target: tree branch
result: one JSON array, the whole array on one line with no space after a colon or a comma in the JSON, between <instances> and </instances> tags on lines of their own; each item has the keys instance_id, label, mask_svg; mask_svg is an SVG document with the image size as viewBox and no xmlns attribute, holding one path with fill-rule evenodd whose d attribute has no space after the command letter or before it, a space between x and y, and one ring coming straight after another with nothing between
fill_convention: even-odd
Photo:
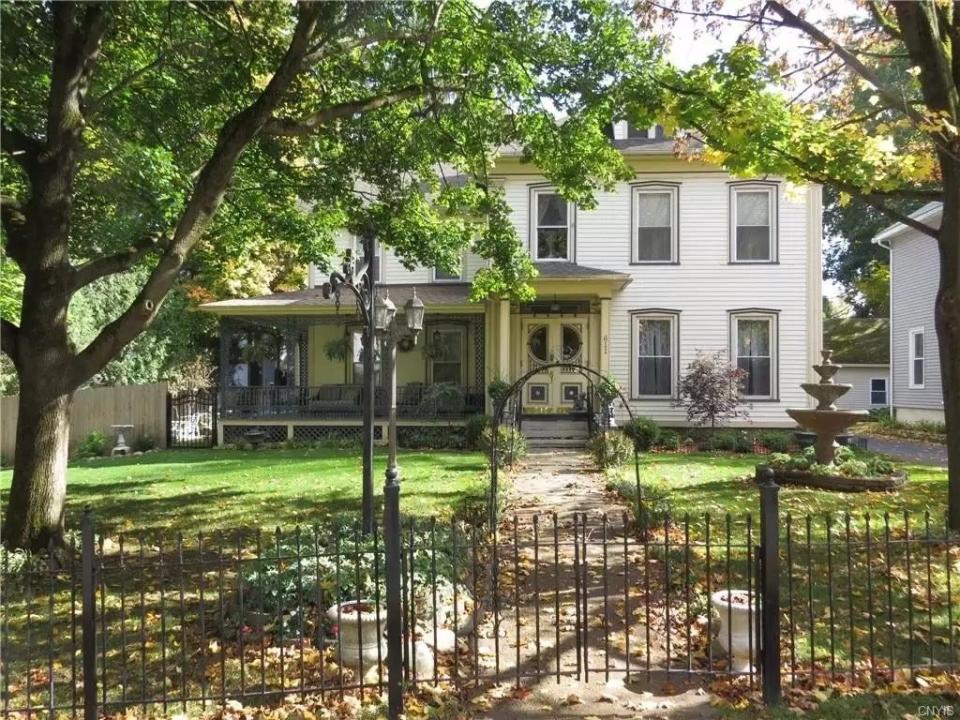
<instances>
[{"instance_id":1,"label":"tree branch","mask_svg":"<svg viewBox=\"0 0 960 720\"><path fill-rule=\"evenodd\" d=\"M4 121L0 119L0 147L18 164L29 174L33 172L36 166L37 159L43 147L41 142Z\"/></svg>"},{"instance_id":2,"label":"tree branch","mask_svg":"<svg viewBox=\"0 0 960 720\"><path fill-rule=\"evenodd\" d=\"M4 318L0 318L0 350L7 354L16 367L19 367L18 352L19 328L11 322Z\"/></svg>"},{"instance_id":3,"label":"tree branch","mask_svg":"<svg viewBox=\"0 0 960 720\"><path fill-rule=\"evenodd\" d=\"M99 279L108 275L124 272L130 269L152 251L165 245L158 234L154 233L146 235L134 244L119 252L89 261L75 268L71 272L70 284L73 292Z\"/></svg>"},{"instance_id":4,"label":"tree branch","mask_svg":"<svg viewBox=\"0 0 960 720\"><path fill-rule=\"evenodd\" d=\"M412 41L425 42L435 37L433 32L412 33L408 31L397 31L397 32L366 36L366 37L342 41L331 46L327 46L322 43L314 46L304 59L306 65L312 64L322 59L336 55L343 55L358 49L362 49L374 45L394 41Z\"/></svg>"},{"instance_id":5,"label":"tree branch","mask_svg":"<svg viewBox=\"0 0 960 720\"><path fill-rule=\"evenodd\" d=\"M413 85L396 91L327 107L302 120L296 120L284 118L273 118L266 123L263 130L265 134L284 136L300 136L310 134L318 128L340 118L348 117L360 113L368 112L423 95L426 89L421 85Z\"/></svg>"},{"instance_id":6,"label":"tree branch","mask_svg":"<svg viewBox=\"0 0 960 720\"><path fill-rule=\"evenodd\" d=\"M68 383L79 385L101 369L121 349L152 322L161 304L178 276L185 259L213 218L221 204L242 152L262 130L283 99L285 93L303 67L303 60L325 6L319 3L301 3L298 7L299 16L287 49L270 80L254 102L227 120L221 128L215 149L199 174L169 243L135 299L118 318L104 326L96 337L76 357Z\"/></svg>"},{"instance_id":7,"label":"tree branch","mask_svg":"<svg viewBox=\"0 0 960 720\"><path fill-rule=\"evenodd\" d=\"M3 195L0 199L0 221L7 236L6 254L11 258L22 268L25 260L24 255L28 234L27 230L28 222L21 203L15 197Z\"/></svg>"}]
</instances>

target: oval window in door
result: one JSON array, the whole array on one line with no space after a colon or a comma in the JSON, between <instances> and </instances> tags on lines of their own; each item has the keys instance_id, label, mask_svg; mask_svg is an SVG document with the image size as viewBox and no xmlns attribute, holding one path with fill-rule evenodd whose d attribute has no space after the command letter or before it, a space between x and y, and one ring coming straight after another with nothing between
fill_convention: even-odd
<instances>
[{"instance_id":1,"label":"oval window in door","mask_svg":"<svg viewBox=\"0 0 960 720\"><path fill-rule=\"evenodd\" d=\"M533 364L547 363L548 355L548 328L544 325L531 327L528 331L528 355Z\"/></svg>"},{"instance_id":2,"label":"oval window in door","mask_svg":"<svg viewBox=\"0 0 960 720\"><path fill-rule=\"evenodd\" d=\"M577 326L564 324L562 327L562 362L580 362L582 357L582 336Z\"/></svg>"}]
</instances>

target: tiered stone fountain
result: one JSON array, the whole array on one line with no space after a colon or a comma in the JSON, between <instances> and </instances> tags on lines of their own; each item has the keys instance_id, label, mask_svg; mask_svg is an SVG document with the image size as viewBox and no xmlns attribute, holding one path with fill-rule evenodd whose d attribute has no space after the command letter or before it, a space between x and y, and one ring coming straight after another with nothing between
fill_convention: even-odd
<instances>
[{"instance_id":1,"label":"tiered stone fountain","mask_svg":"<svg viewBox=\"0 0 960 720\"><path fill-rule=\"evenodd\" d=\"M838 384L833 381L834 375L843 367L832 362L832 350L824 349L821 353L823 359L821 364L812 366L821 379L819 383L806 383L800 384L804 391L819 402L815 409L787 409L787 414L803 427L815 433L816 437L814 445L817 462L826 465L834 461L836 438L852 425L868 417L869 413L864 410L837 410L835 402L853 387L848 384Z\"/></svg>"}]
</instances>

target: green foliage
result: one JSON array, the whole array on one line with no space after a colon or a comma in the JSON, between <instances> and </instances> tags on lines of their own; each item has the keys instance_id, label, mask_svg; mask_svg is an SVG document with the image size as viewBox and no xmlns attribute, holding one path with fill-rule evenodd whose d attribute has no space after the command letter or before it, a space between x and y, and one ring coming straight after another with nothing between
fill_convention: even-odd
<instances>
[{"instance_id":1,"label":"green foliage","mask_svg":"<svg viewBox=\"0 0 960 720\"><path fill-rule=\"evenodd\" d=\"M783 431L769 430L771 431L763 431L758 434L757 438L762 445L769 451L775 453L782 453L787 452L791 443L792 433Z\"/></svg>"},{"instance_id":2,"label":"green foliage","mask_svg":"<svg viewBox=\"0 0 960 720\"><path fill-rule=\"evenodd\" d=\"M107 446L107 438L103 433L96 431L92 431L76 449L76 456L80 458L90 458L104 456Z\"/></svg>"},{"instance_id":3,"label":"green foliage","mask_svg":"<svg viewBox=\"0 0 960 720\"><path fill-rule=\"evenodd\" d=\"M660 429L658 425L653 419L643 416L639 416L632 419L625 424L623 428L624 434L633 441L635 446L638 451L648 451L657 441L660 433Z\"/></svg>"},{"instance_id":4,"label":"green foliage","mask_svg":"<svg viewBox=\"0 0 960 720\"><path fill-rule=\"evenodd\" d=\"M680 435L677 431L670 429L660 429L657 434L656 440L656 444L664 449L671 450L678 450L681 443L681 439Z\"/></svg>"},{"instance_id":5,"label":"green foliage","mask_svg":"<svg viewBox=\"0 0 960 720\"><path fill-rule=\"evenodd\" d=\"M467 449L479 449L483 432L490 427L491 420L489 416L485 415L472 415L466 419L463 430L464 434L464 444Z\"/></svg>"},{"instance_id":6,"label":"green foliage","mask_svg":"<svg viewBox=\"0 0 960 720\"><path fill-rule=\"evenodd\" d=\"M436 383L428 386L424 392L419 409L420 413L427 416L448 415L457 415L462 411L465 399L463 388L455 383Z\"/></svg>"},{"instance_id":7,"label":"green foliage","mask_svg":"<svg viewBox=\"0 0 960 720\"><path fill-rule=\"evenodd\" d=\"M631 458L634 452L634 444L622 431L608 430L592 435L587 444L587 451L594 460L599 468L603 470L621 467Z\"/></svg>"},{"instance_id":8,"label":"green foliage","mask_svg":"<svg viewBox=\"0 0 960 720\"><path fill-rule=\"evenodd\" d=\"M773 468L801 472L810 472L814 475L856 477L873 477L896 474L897 470L893 463L881 456L871 455L860 457L853 448L842 446L836 449L834 463L827 465L817 463L814 448L810 447L797 454L775 453L770 455L766 462Z\"/></svg>"},{"instance_id":9,"label":"green foliage","mask_svg":"<svg viewBox=\"0 0 960 720\"><path fill-rule=\"evenodd\" d=\"M290 536L275 536L272 542L265 542L261 557L244 565L242 576L245 607L268 614L271 625L281 616L285 634L297 635L304 620L300 614L322 591L325 605L321 611L334 604L360 599L386 598L386 592L382 558L377 559L375 552L382 552L384 539L361 535L355 522L338 519ZM431 527L422 523L413 531L412 582L419 607L431 604L434 582L441 594L452 596L453 584L464 580L455 572L454 547L462 554L467 540L460 534L454 546L453 528L446 524ZM461 556L458 561L461 570L468 565ZM438 597L438 610L443 607Z\"/></svg>"},{"instance_id":10,"label":"green foliage","mask_svg":"<svg viewBox=\"0 0 960 720\"><path fill-rule=\"evenodd\" d=\"M606 405L620 399L620 388L616 381L611 376L604 376L596 385L596 391L601 404Z\"/></svg>"},{"instance_id":11,"label":"green foliage","mask_svg":"<svg viewBox=\"0 0 960 720\"><path fill-rule=\"evenodd\" d=\"M137 436L131 443L131 447L134 451L141 452L146 452L157 448L157 441L152 435L144 433Z\"/></svg>"},{"instance_id":12,"label":"green foliage","mask_svg":"<svg viewBox=\"0 0 960 720\"><path fill-rule=\"evenodd\" d=\"M405 428L399 443L404 447L412 449L464 449L466 445L464 432L460 428L437 426L428 426L426 427L417 427Z\"/></svg>"},{"instance_id":13,"label":"green foliage","mask_svg":"<svg viewBox=\"0 0 960 720\"><path fill-rule=\"evenodd\" d=\"M748 453L753 451L753 443L752 438L746 431L740 430L722 430L709 433L702 444L702 449L706 451L725 451L741 453Z\"/></svg>"},{"instance_id":14,"label":"green foliage","mask_svg":"<svg viewBox=\"0 0 960 720\"><path fill-rule=\"evenodd\" d=\"M651 533L664 526L665 519L672 515L672 509L669 486L662 482L644 481L640 483L638 497L638 487L635 481L621 480L614 485L615 491L629 502L630 506L634 509L634 519L641 537L648 537Z\"/></svg>"},{"instance_id":15,"label":"green foliage","mask_svg":"<svg viewBox=\"0 0 960 720\"><path fill-rule=\"evenodd\" d=\"M518 429L500 424L497 429L497 461L498 467L504 467L526 456L528 449L526 438ZM489 458L493 434L491 426L482 431L480 445L483 453Z\"/></svg>"},{"instance_id":16,"label":"green foliage","mask_svg":"<svg viewBox=\"0 0 960 720\"><path fill-rule=\"evenodd\" d=\"M493 403L495 408L503 401L511 386L507 381L498 378L490 382L487 389L489 396Z\"/></svg>"}]
</instances>

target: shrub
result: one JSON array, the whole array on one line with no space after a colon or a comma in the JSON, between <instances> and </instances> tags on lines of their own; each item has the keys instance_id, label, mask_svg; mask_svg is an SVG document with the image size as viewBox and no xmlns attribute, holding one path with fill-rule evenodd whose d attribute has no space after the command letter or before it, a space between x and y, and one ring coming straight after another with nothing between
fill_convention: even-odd
<instances>
[{"instance_id":1,"label":"shrub","mask_svg":"<svg viewBox=\"0 0 960 720\"><path fill-rule=\"evenodd\" d=\"M481 436L484 430L490 427L491 419L488 415L474 415L467 418L464 427L464 444L467 449L479 449L481 442Z\"/></svg>"},{"instance_id":2,"label":"shrub","mask_svg":"<svg viewBox=\"0 0 960 720\"><path fill-rule=\"evenodd\" d=\"M623 429L624 434L633 441L635 448L639 451L648 451L656 442L660 433L659 425L652 419L647 417L639 416L627 422Z\"/></svg>"},{"instance_id":3,"label":"shrub","mask_svg":"<svg viewBox=\"0 0 960 720\"><path fill-rule=\"evenodd\" d=\"M463 390L459 385L452 383L436 383L428 386L424 392L419 408L420 413L426 415L456 415L462 411L465 399Z\"/></svg>"},{"instance_id":4,"label":"shrub","mask_svg":"<svg viewBox=\"0 0 960 720\"><path fill-rule=\"evenodd\" d=\"M149 434L144 434L135 438L131 444L132 449L137 452L146 452L154 449L157 447L157 443L154 437Z\"/></svg>"},{"instance_id":5,"label":"shrub","mask_svg":"<svg viewBox=\"0 0 960 720\"><path fill-rule=\"evenodd\" d=\"M597 464L600 469L616 468L622 466L634 452L634 445L621 431L609 430L598 433L591 437L587 445L587 450Z\"/></svg>"},{"instance_id":6,"label":"shrub","mask_svg":"<svg viewBox=\"0 0 960 720\"><path fill-rule=\"evenodd\" d=\"M747 414L739 408L738 385L746 376L745 372L728 364L721 353L710 355L699 354L688 366L679 384L679 396L677 404L686 408L687 419L699 425L709 424L714 429L719 421Z\"/></svg>"},{"instance_id":7,"label":"shrub","mask_svg":"<svg viewBox=\"0 0 960 720\"><path fill-rule=\"evenodd\" d=\"M405 428L400 444L404 447L412 449L462 449L465 443L462 429L439 426L435 427Z\"/></svg>"},{"instance_id":8,"label":"shrub","mask_svg":"<svg viewBox=\"0 0 960 720\"><path fill-rule=\"evenodd\" d=\"M852 477L863 477L869 475L869 470L868 465L865 461L853 459L849 459L837 465L837 472L841 475Z\"/></svg>"},{"instance_id":9,"label":"shrub","mask_svg":"<svg viewBox=\"0 0 960 720\"><path fill-rule=\"evenodd\" d=\"M76 453L77 457L84 458L100 457L104 455L107 447L107 438L102 432L94 431L87 435L87 436L77 449Z\"/></svg>"},{"instance_id":10,"label":"shrub","mask_svg":"<svg viewBox=\"0 0 960 720\"><path fill-rule=\"evenodd\" d=\"M658 445L665 449L678 450L681 443L681 439L679 433L673 430L667 429L663 429L659 431L656 443Z\"/></svg>"},{"instance_id":11,"label":"shrub","mask_svg":"<svg viewBox=\"0 0 960 720\"><path fill-rule=\"evenodd\" d=\"M498 451L498 467L502 467L524 457L527 453L527 444L525 436L518 429L502 425L497 428L498 439L497 443ZM488 427L481 433L481 450L489 456L492 438L492 427Z\"/></svg>"},{"instance_id":12,"label":"shrub","mask_svg":"<svg viewBox=\"0 0 960 720\"><path fill-rule=\"evenodd\" d=\"M703 445L703 449L707 451L725 451L743 453L748 453L753 451L753 444L750 437L744 431L732 430L725 430L712 433L705 438Z\"/></svg>"},{"instance_id":13,"label":"shrub","mask_svg":"<svg viewBox=\"0 0 960 720\"><path fill-rule=\"evenodd\" d=\"M498 378L490 382L487 389L489 396L493 403L495 409L506 395L510 388L510 383Z\"/></svg>"},{"instance_id":14,"label":"shrub","mask_svg":"<svg viewBox=\"0 0 960 720\"><path fill-rule=\"evenodd\" d=\"M789 433L777 431L765 431L758 434L758 441L769 451L773 453L786 453L789 448L791 440Z\"/></svg>"}]
</instances>

